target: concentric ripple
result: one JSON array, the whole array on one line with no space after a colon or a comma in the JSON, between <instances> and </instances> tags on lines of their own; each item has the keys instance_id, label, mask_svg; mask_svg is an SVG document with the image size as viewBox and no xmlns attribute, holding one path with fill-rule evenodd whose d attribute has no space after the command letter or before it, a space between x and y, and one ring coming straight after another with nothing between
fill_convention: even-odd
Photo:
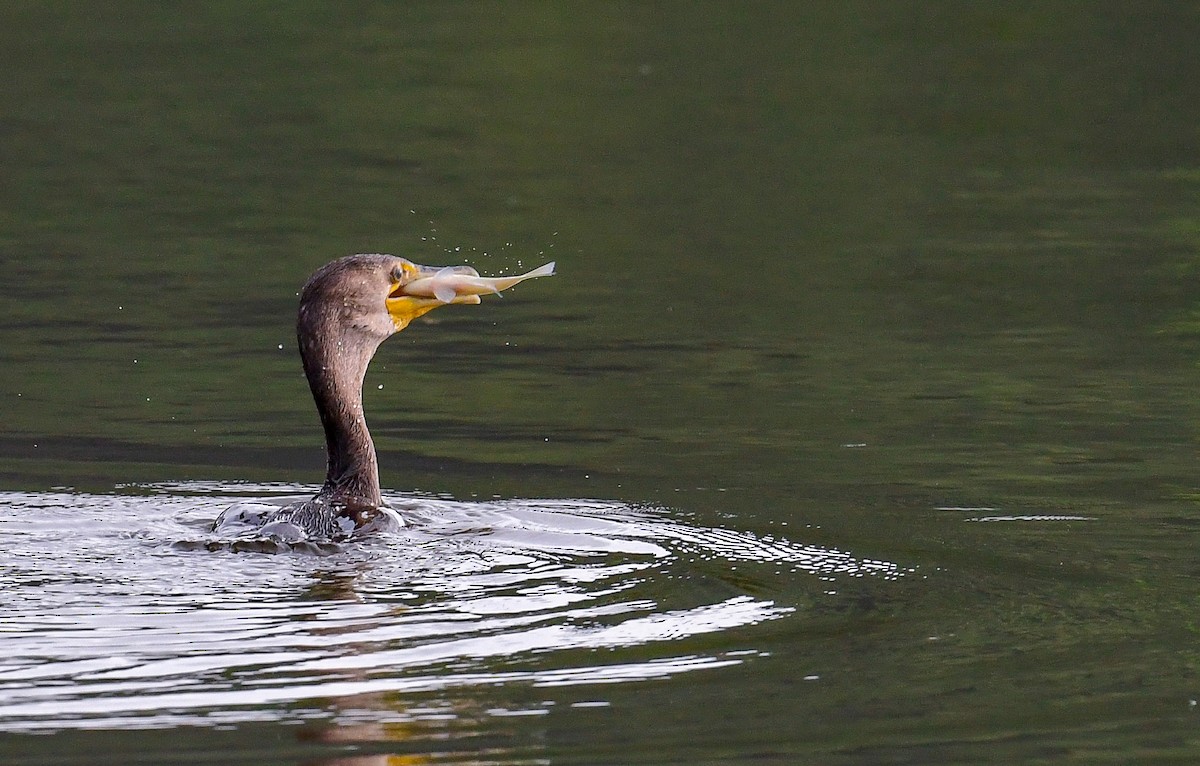
<instances>
[{"instance_id":1,"label":"concentric ripple","mask_svg":"<svg viewBox=\"0 0 1200 766\"><path fill-rule=\"evenodd\" d=\"M468 503L404 496L388 498L410 524L402 533L346 545L329 556L180 551L175 543L206 540L207 526L222 507L241 502L281 502L280 494L304 488L181 484L129 488L112 495L0 493L0 641L0 729L24 731L82 727L144 727L270 719L329 713L330 700L353 699L358 708L376 696L512 684L555 686L639 681L744 662L751 651L688 652L683 640L781 618L793 609L743 593L700 585L687 576L688 562L768 562L825 578L902 575L897 565L779 538L683 524L664 511L596 501L532 500Z\"/></svg>"}]
</instances>

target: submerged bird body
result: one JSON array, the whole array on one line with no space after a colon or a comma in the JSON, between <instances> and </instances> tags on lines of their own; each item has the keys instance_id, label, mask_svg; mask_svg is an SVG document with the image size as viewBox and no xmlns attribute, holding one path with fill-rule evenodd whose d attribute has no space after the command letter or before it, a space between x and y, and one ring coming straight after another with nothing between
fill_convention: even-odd
<instances>
[{"instance_id":1,"label":"submerged bird body","mask_svg":"<svg viewBox=\"0 0 1200 766\"><path fill-rule=\"evenodd\" d=\"M301 290L296 329L300 354L325 435L327 462L326 480L316 497L268 512L229 509L213 524L216 531L250 526L259 534L296 542L309 539L338 540L366 532L393 531L403 526L403 520L382 502L376 454L363 411L362 386L369 363L382 342L428 311L448 303L479 304L479 293L471 291L469 280L433 298L420 286L444 271L440 268L420 266L393 255L352 255L332 262L314 272Z\"/></svg>"}]
</instances>

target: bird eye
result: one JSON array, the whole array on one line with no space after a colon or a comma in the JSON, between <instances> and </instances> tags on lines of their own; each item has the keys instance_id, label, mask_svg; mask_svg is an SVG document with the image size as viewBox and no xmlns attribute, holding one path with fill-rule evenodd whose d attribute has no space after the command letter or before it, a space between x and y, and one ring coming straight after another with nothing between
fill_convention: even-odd
<instances>
[{"instance_id":1,"label":"bird eye","mask_svg":"<svg viewBox=\"0 0 1200 766\"><path fill-rule=\"evenodd\" d=\"M406 271L402 265L396 265L392 271L392 281L397 283L402 282L406 279L407 275Z\"/></svg>"}]
</instances>

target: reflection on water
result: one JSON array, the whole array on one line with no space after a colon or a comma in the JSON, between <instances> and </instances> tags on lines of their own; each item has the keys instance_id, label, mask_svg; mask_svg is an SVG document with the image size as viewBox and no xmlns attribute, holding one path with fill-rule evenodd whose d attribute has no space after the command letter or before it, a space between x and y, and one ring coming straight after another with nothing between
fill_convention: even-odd
<instances>
[{"instance_id":1,"label":"reflection on water","mask_svg":"<svg viewBox=\"0 0 1200 766\"><path fill-rule=\"evenodd\" d=\"M903 575L900 566L843 551L732 530L686 525L661 510L586 500L523 500L472 504L409 496L389 499L410 524L403 532L347 545L328 556L179 551L179 541L203 541L215 513L232 502L260 502L305 488L177 484L123 489L134 495L0 493L0 565L6 585L0 604L5 651L0 660L0 728L18 731L70 728L141 727L334 717L340 722L398 725L472 716L474 690L518 684L529 688L623 683L739 664L759 654L743 647L695 650L685 640L781 618L793 609L695 574L698 566L727 570L760 564L826 578ZM524 710L483 710L488 717L545 713L536 705ZM422 706L411 707L403 695L424 694Z\"/></svg>"}]
</instances>

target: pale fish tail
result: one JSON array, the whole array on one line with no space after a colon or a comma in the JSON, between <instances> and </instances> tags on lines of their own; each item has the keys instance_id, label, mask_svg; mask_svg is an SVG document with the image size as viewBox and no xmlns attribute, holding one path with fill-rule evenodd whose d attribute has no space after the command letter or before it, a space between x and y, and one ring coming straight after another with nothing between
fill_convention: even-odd
<instances>
[{"instance_id":1,"label":"pale fish tail","mask_svg":"<svg viewBox=\"0 0 1200 766\"><path fill-rule=\"evenodd\" d=\"M533 270L522 276L522 279L526 279L547 276L551 276L555 274L556 261L552 261L544 265Z\"/></svg>"},{"instance_id":2,"label":"pale fish tail","mask_svg":"<svg viewBox=\"0 0 1200 766\"><path fill-rule=\"evenodd\" d=\"M501 290L507 289L528 279L545 276L549 276L554 274L555 262L551 262L520 276L487 278L486 281L497 293Z\"/></svg>"}]
</instances>

